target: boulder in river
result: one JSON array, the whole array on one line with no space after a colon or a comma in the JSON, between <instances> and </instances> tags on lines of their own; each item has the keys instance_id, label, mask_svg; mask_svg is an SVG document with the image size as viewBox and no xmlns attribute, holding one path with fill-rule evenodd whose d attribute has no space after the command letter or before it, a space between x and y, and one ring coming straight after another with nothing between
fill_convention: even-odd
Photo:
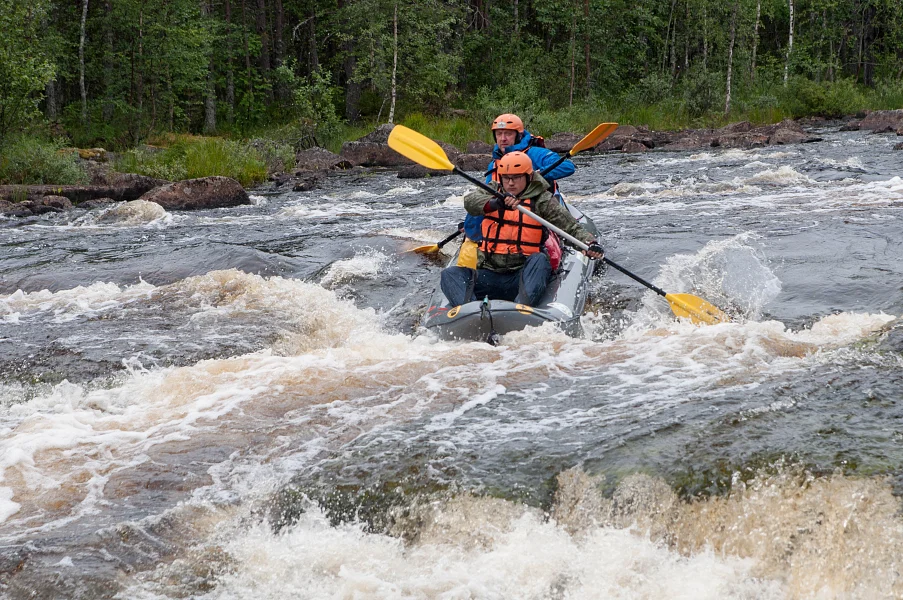
<instances>
[{"instance_id":1,"label":"boulder in river","mask_svg":"<svg viewBox=\"0 0 903 600\"><path fill-rule=\"evenodd\" d=\"M383 167L398 167L414 164L410 160L390 148L387 143L389 134L394 126L385 123L366 136L356 141L346 142L342 145L341 156L356 166ZM452 145L442 142L437 142L453 163L460 155L460 151Z\"/></svg>"},{"instance_id":2,"label":"boulder in river","mask_svg":"<svg viewBox=\"0 0 903 600\"><path fill-rule=\"evenodd\" d=\"M455 161L455 165L460 169L464 171L471 171L485 172L490 162L493 160L492 155L487 153L488 154L466 154L462 155Z\"/></svg>"},{"instance_id":3,"label":"boulder in river","mask_svg":"<svg viewBox=\"0 0 903 600\"><path fill-rule=\"evenodd\" d=\"M166 215L165 209L157 203L138 199L118 204L105 211L98 217L96 222L100 224L109 224L132 225L147 223L161 218Z\"/></svg>"},{"instance_id":4,"label":"boulder in river","mask_svg":"<svg viewBox=\"0 0 903 600\"><path fill-rule=\"evenodd\" d=\"M860 123L860 129L869 130L873 133L881 133L894 132L903 127L903 109L895 110L883 110L870 112Z\"/></svg>"},{"instance_id":5,"label":"boulder in river","mask_svg":"<svg viewBox=\"0 0 903 600\"><path fill-rule=\"evenodd\" d=\"M495 145L479 140L467 142L466 149L466 154L491 154Z\"/></svg>"},{"instance_id":6,"label":"boulder in river","mask_svg":"<svg viewBox=\"0 0 903 600\"><path fill-rule=\"evenodd\" d=\"M238 181L227 177L213 176L172 183L156 188L143 195L140 199L158 204L167 210L196 210L229 207L250 204L250 200L247 193Z\"/></svg>"},{"instance_id":7,"label":"boulder in river","mask_svg":"<svg viewBox=\"0 0 903 600\"><path fill-rule=\"evenodd\" d=\"M314 147L298 152L295 157L296 165L296 169L302 171L320 171L338 169L348 169L353 167L350 161L328 150L318 147Z\"/></svg>"},{"instance_id":8,"label":"boulder in river","mask_svg":"<svg viewBox=\"0 0 903 600\"><path fill-rule=\"evenodd\" d=\"M420 165L411 165L400 168L398 172L397 177L401 179L414 179L428 177L446 176L451 175L451 171L434 170L428 169Z\"/></svg>"}]
</instances>

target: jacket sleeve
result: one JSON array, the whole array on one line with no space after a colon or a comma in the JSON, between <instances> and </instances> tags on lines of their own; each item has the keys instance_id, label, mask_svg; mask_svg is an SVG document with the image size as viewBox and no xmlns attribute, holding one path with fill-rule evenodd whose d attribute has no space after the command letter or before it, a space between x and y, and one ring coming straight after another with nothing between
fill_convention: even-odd
<instances>
[{"instance_id":1,"label":"jacket sleeve","mask_svg":"<svg viewBox=\"0 0 903 600\"><path fill-rule=\"evenodd\" d=\"M548 167L554 164L560 158L557 154L547 149L539 148L531 148L530 156L536 169L542 172ZM569 158L563 162L547 174L543 173L543 177L548 180L555 180L570 176L575 172L575 166Z\"/></svg>"},{"instance_id":2,"label":"jacket sleeve","mask_svg":"<svg viewBox=\"0 0 903 600\"><path fill-rule=\"evenodd\" d=\"M536 211L538 215L563 230L570 235L582 241L587 244L595 240L595 236L587 230L582 227L566 208L560 205L549 192L544 192L538 199L536 206Z\"/></svg>"},{"instance_id":3,"label":"jacket sleeve","mask_svg":"<svg viewBox=\"0 0 903 600\"><path fill-rule=\"evenodd\" d=\"M464 198L464 207L468 214L476 216L482 216L485 214L484 209L485 205L493 196L484 190L477 188L477 189L467 194Z\"/></svg>"}]
</instances>

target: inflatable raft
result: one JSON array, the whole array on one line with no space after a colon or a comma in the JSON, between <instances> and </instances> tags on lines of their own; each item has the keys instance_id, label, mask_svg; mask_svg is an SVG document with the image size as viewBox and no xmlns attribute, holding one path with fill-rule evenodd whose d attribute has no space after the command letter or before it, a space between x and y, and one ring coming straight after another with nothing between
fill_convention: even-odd
<instances>
[{"instance_id":1,"label":"inflatable raft","mask_svg":"<svg viewBox=\"0 0 903 600\"><path fill-rule=\"evenodd\" d=\"M492 344L497 343L499 336L531 326L537 326L547 322L555 323L561 330L571 335L580 335L582 331L580 321L584 308L591 278L601 261L591 259L563 242L561 263L551 279L543 297L537 305L530 306L504 300L478 299L460 306L452 306L438 287L431 298L421 323L421 327L443 339L485 341ZM599 233L594 223L579 210L570 205L565 205L583 227L598 237ZM447 266L455 265L458 259L456 254Z\"/></svg>"}]
</instances>

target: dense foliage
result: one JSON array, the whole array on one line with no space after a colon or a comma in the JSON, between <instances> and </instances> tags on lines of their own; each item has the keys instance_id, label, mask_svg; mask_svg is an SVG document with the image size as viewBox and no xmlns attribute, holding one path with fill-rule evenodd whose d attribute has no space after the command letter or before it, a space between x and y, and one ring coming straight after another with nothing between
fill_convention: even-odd
<instances>
[{"instance_id":1,"label":"dense foliage","mask_svg":"<svg viewBox=\"0 0 903 600\"><path fill-rule=\"evenodd\" d=\"M160 131L249 134L269 128L291 144L324 143L358 120L386 120L391 112L403 119L422 114L448 116L453 108L466 109L469 120L484 121L498 112L517 111L546 132L577 122L607 119L675 125L715 115L738 114L761 120L808 114L838 115L864 108L900 108L903 98L903 14L896 0L509 0L15 0L0 0L0 141L32 121L38 108L50 123L60 123L76 144L127 148Z\"/></svg>"}]
</instances>

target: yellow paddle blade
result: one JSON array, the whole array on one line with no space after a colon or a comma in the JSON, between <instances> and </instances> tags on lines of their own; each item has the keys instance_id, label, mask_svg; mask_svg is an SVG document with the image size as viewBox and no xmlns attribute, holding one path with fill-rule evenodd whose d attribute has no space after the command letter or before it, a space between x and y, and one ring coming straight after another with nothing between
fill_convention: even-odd
<instances>
[{"instance_id":1,"label":"yellow paddle blade","mask_svg":"<svg viewBox=\"0 0 903 600\"><path fill-rule=\"evenodd\" d=\"M440 251L440 247L436 244L430 244L432 245L420 246L412 249L405 252L412 252L422 254L435 254Z\"/></svg>"},{"instance_id":2,"label":"yellow paddle blade","mask_svg":"<svg viewBox=\"0 0 903 600\"><path fill-rule=\"evenodd\" d=\"M453 170L454 166L440 146L433 140L411 129L401 125L395 125L388 138L389 147L409 159L425 167L435 170Z\"/></svg>"},{"instance_id":3,"label":"yellow paddle blade","mask_svg":"<svg viewBox=\"0 0 903 600\"><path fill-rule=\"evenodd\" d=\"M677 317L690 318L693 323L717 324L730 321L730 319L724 312L705 300L696 296L689 294L677 293L679 294L666 294L665 298L669 303L673 312Z\"/></svg>"},{"instance_id":4,"label":"yellow paddle blade","mask_svg":"<svg viewBox=\"0 0 903 600\"><path fill-rule=\"evenodd\" d=\"M592 148L613 133L618 127L618 123L602 123L576 144L568 153L573 156L582 151Z\"/></svg>"}]
</instances>

